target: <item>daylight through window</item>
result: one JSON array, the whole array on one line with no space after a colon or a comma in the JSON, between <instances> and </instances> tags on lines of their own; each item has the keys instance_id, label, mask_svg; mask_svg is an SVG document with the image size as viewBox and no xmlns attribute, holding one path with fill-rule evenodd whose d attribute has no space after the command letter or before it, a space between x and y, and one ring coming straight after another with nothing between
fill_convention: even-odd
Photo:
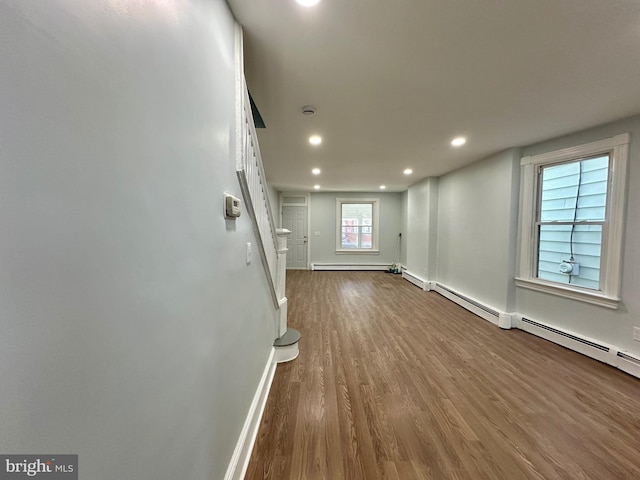
<instances>
[{"instance_id":1,"label":"daylight through window","mask_svg":"<svg viewBox=\"0 0 640 480\"><path fill-rule=\"evenodd\" d=\"M337 211L336 209L337 224L336 250L346 252L377 252L378 222L378 199L337 199Z\"/></svg>"},{"instance_id":2,"label":"daylight through window","mask_svg":"<svg viewBox=\"0 0 640 480\"><path fill-rule=\"evenodd\" d=\"M516 282L518 286L555 294L617 309L619 300L625 190L628 156L629 134L623 134L605 140L529 157L522 158L520 269Z\"/></svg>"}]
</instances>

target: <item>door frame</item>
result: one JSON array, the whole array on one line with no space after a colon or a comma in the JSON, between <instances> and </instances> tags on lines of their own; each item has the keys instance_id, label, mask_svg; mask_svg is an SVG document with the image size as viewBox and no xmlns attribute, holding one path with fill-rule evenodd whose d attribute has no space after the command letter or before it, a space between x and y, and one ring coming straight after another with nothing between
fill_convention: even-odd
<instances>
[{"instance_id":1,"label":"door frame","mask_svg":"<svg viewBox=\"0 0 640 480\"><path fill-rule=\"evenodd\" d=\"M306 255L307 262L306 265L306 269L310 271L310 246L311 242L310 227L310 220L311 214L309 206L310 204L310 192L292 192L288 191L284 192L280 191L279 194L279 224L282 225L283 217L283 207L288 206L303 206L307 208L307 232ZM304 202L285 202L286 197L304 197Z\"/></svg>"}]
</instances>

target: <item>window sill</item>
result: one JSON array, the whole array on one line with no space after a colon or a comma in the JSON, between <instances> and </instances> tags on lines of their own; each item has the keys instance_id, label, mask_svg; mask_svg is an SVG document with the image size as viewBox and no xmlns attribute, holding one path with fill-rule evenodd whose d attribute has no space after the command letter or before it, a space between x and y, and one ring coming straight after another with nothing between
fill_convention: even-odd
<instances>
[{"instance_id":1,"label":"window sill","mask_svg":"<svg viewBox=\"0 0 640 480\"><path fill-rule=\"evenodd\" d=\"M336 250L335 253L339 255L342 254L357 254L359 255L364 254L375 255L379 255L379 250L375 250L369 249L365 250L357 249L345 249L343 250Z\"/></svg>"},{"instance_id":2,"label":"window sill","mask_svg":"<svg viewBox=\"0 0 640 480\"><path fill-rule=\"evenodd\" d=\"M516 286L528 289L551 294L600 306L612 309L619 309L620 299L608 296L602 292L596 291L590 291L553 283L541 281L536 279L526 279L516 277Z\"/></svg>"}]
</instances>

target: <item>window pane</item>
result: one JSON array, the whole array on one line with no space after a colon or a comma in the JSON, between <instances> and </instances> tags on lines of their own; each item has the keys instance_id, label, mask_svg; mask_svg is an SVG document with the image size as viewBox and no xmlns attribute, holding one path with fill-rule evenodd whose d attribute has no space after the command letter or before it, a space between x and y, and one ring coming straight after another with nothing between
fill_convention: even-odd
<instances>
[{"instance_id":1,"label":"window pane","mask_svg":"<svg viewBox=\"0 0 640 480\"><path fill-rule=\"evenodd\" d=\"M373 224L372 218L373 216L373 203L343 203L341 206L341 224L342 228L341 235L341 248L346 249L371 249L373 246L372 242Z\"/></svg>"},{"instance_id":2,"label":"window pane","mask_svg":"<svg viewBox=\"0 0 640 480\"><path fill-rule=\"evenodd\" d=\"M542 169L540 220L544 222L559 221L604 221L606 213L606 209L609 155L590 159L546 167Z\"/></svg>"},{"instance_id":3,"label":"window pane","mask_svg":"<svg viewBox=\"0 0 640 480\"><path fill-rule=\"evenodd\" d=\"M601 247L602 239L602 225L541 225L539 232L538 278L555 282L575 285L597 290L599 289ZM571 259L573 252L573 259L579 266L578 275L568 275L560 272L560 263Z\"/></svg>"}]
</instances>

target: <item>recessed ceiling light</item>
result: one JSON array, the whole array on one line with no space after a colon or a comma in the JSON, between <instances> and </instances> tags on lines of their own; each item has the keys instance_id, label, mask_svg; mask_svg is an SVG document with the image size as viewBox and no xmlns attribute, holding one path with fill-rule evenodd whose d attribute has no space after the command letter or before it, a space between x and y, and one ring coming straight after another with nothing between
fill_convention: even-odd
<instances>
[{"instance_id":1,"label":"recessed ceiling light","mask_svg":"<svg viewBox=\"0 0 640 480\"><path fill-rule=\"evenodd\" d=\"M314 185L314 187L312 187L316 190L319 190L320 189L320 185Z\"/></svg>"},{"instance_id":2,"label":"recessed ceiling light","mask_svg":"<svg viewBox=\"0 0 640 480\"><path fill-rule=\"evenodd\" d=\"M316 5L321 0L296 0L296 4L297 3L302 6L308 7Z\"/></svg>"},{"instance_id":3,"label":"recessed ceiling light","mask_svg":"<svg viewBox=\"0 0 640 480\"><path fill-rule=\"evenodd\" d=\"M322 171L318 168L314 168L311 170L312 174L317 175L319 175L321 172Z\"/></svg>"},{"instance_id":4,"label":"recessed ceiling light","mask_svg":"<svg viewBox=\"0 0 640 480\"><path fill-rule=\"evenodd\" d=\"M413 173L413 170L410 168L406 168L403 172L404 175L409 175Z\"/></svg>"},{"instance_id":5,"label":"recessed ceiling light","mask_svg":"<svg viewBox=\"0 0 640 480\"><path fill-rule=\"evenodd\" d=\"M318 135L313 135L309 137L309 143L316 146L322 143L322 138Z\"/></svg>"},{"instance_id":6,"label":"recessed ceiling light","mask_svg":"<svg viewBox=\"0 0 640 480\"><path fill-rule=\"evenodd\" d=\"M386 188L386 186L384 185L380 185L380 190L385 190Z\"/></svg>"},{"instance_id":7,"label":"recessed ceiling light","mask_svg":"<svg viewBox=\"0 0 640 480\"><path fill-rule=\"evenodd\" d=\"M451 141L451 145L455 147L457 147L465 144L466 142L466 138L462 137L456 137Z\"/></svg>"}]
</instances>

